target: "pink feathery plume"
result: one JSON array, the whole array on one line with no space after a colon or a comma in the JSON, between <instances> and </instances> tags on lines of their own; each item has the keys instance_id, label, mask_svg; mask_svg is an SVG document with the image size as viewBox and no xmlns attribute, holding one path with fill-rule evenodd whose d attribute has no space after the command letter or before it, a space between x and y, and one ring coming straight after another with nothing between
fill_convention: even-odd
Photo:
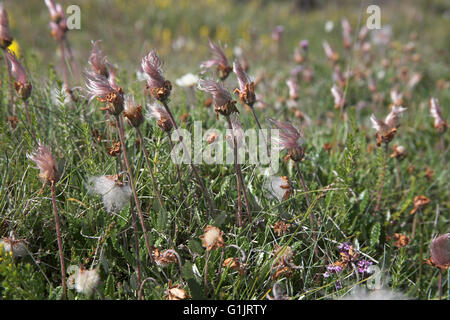
<instances>
[{"instance_id":1,"label":"pink feathery plume","mask_svg":"<svg viewBox=\"0 0 450 320\"><path fill-rule=\"evenodd\" d=\"M218 76L221 80L225 80L228 76L232 69L232 68L229 64L228 60L222 48L210 39L209 38L209 43L210 51L213 55L213 59L208 60L201 63L200 68L210 68L215 65L217 65Z\"/></svg>"},{"instance_id":2,"label":"pink feathery plume","mask_svg":"<svg viewBox=\"0 0 450 320\"><path fill-rule=\"evenodd\" d=\"M172 88L170 81L166 80L163 75L162 72L163 61L159 57L155 49L152 49L147 55L142 58L141 65L142 69L148 76L147 87L150 91L151 95L156 99L160 101L165 101L169 96L171 92Z\"/></svg>"},{"instance_id":3,"label":"pink feathery plume","mask_svg":"<svg viewBox=\"0 0 450 320\"><path fill-rule=\"evenodd\" d=\"M234 101L230 93L225 89L221 83L211 80L206 80L200 79L198 82L198 88L203 91L210 93L213 97L215 108L217 118L219 114L226 116L228 116L235 112L239 112L235 105L236 101Z\"/></svg>"},{"instance_id":4,"label":"pink feathery plume","mask_svg":"<svg viewBox=\"0 0 450 320\"><path fill-rule=\"evenodd\" d=\"M289 95L290 99L295 100L297 100L299 97L299 88L298 83L293 79L291 78L286 81L286 85L288 86L289 90Z\"/></svg>"},{"instance_id":5,"label":"pink feathery plume","mask_svg":"<svg viewBox=\"0 0 450 320\"><path fill-rule=\"evenodd\" d=\"M230 93L224 88L222 84L213 80L206 80L200 79L198 83L198 88L201 90L209 93L212 94L215 104L218 107L223 106L227 104L231 101L232 101L232 97Z\"/></svg>"},{"instance_id":6,"label":"pink feathery plume","mask_svg":"<svg viewBox=\"0 0 450 320\"><path fill-rule=\"evenodd\" d=\"M446 129L447 125L446 121L443 119L438 99L434 98L430 98L430 111L431 115L434 119L434 127L440 131L442 130L442 131Z\"/></svg>"},{"instance_id":7,"label":"pink feathery plume","mask_svg":"<svg viewBox=\"0 0 450 320\"><path fill-rule=\"evenodd\" d=\"M304 143L304 141L301 135L297 129L289 122L279 121L269 118L269 122L273 124L276 128L280 129L278 141L279 150L301 148Z\"/></svg>"},{"instance_id":8,"label":"pink feathery plume","mask_svg":"<svg viewBox=\"0 0 450 320\"><path fill-rule=\"evenodd\" d=\"M40 171L39 176L44 182L48 181L53 183L58 181L59 177L59 173L57 167L56 161L55 161L49 148L39 142L38 147L33 153L27 155L27 157L37 165Z\"/></svg>"},{"instance_id":9,"label":"pink feathery plume","mask_svg":"<svg viewBox=\"0 0 450 320\"><path fill-rule=\"evenodd\" d=\"M91 70L99 74L109 77L108 67L109 65L107 57L103 55L102 51L101 50L98 45L101 40L96 40L98 41L92 41L92 50L89 59L89 64L91 68Z\"/></svg>"},{"instance_id":10,"label":"pink feathery plume","mask_svg":"<svg viewBox=\"0 0 450 320\"><path fill-rule=\"evenodd\" d=\"M238 61L234 61L233 66L233 70L237 77L239 85L239 89L242 91L245 91L246 85L246 84L250 84L252 82L247 74L244 70L241 65Z\"/></svg>"},{"instance_id":11,"label":"pink feathery plume","mask_svg":"<svg viewBox=\"0 0 450 320\"><path fill-rule=\"evenodd\" d=\"M436 266L444 268L448 267L450 264L450 233L447 233L433 239L430 245L431 260Z\"/></svg>"},{"instance_id":12,"label":"pink feathery plume","mask_svg":"<svg viewBox=\"0 0 450 320\"><path fill-rule=\"evenodd\" d=\"M350 24L348 20L345 18L341 21L342 27L343 43L345 48L350 48L352 43L351 37L351 33L352 29Z\"/></svg>"},{"instance_id":13,"label":"pink feathery plume","mask_svg":"<svg viewBox=\"0 0 450 320\"><path fill-rule=\"evenodd\" d=\"M5 49L12 43L13 39L10 32L8 15L6 10L3 5L3 3L0 3L0 48L1 46L4 50Z\"/></svg>"},{"instance_id":14,"label":"pink feathery plume","mask_svg":"<svg viewBox=\"0 0 450 320\"><path fill-rule=\"evenodd\" d=\"M15 54L15 53L8 49L6 52L6 56L11 68L11 73L18 83L25 84L26 82L26 72L24 68L20 62L18 60Z\"/></svg>"}]
</instances>

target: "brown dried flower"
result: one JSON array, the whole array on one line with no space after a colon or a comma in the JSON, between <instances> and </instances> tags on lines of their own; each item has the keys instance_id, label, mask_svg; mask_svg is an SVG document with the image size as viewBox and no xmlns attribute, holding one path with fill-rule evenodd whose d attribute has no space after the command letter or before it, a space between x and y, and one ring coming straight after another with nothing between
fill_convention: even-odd
<instances>
[{"instance_id":1,"label":"brown dried flower","mask_svg":"<svg viewBox=\"0 0 450 320\"><path fill-rule=\"evenodd\" d=\"M278 221L271 227L275 230L273 231L279 235L277 236L281 236L282 233L286 233L288 230L290 226L290 224L288 224L283 221L280 220Z\"/></svg>"},{"instance_id":2,"label":"brown dried flower","mask_svg":"<svg viewBox=\"0 0 450 320\"><path fill-rule=\"evenodd\" d=\"M414 198L414 208L412 209L410 213L411 215L415 213L418 210L423 208L430 203L431 200L427 197L422 195L419 195Z\"/></svg>"},{"instance_id":3,"label":"brown dried flower","mask_svg":"<svg viewBox=\"0 0 450 320\"><path fill-rule=\"evenodd\" d=\"M221 247L225 247L225 242L224 242L222 237L223 233L219 228L209 225L206 226L204 234L199 238L202 239L202 246L206 248L207 251Z\"/></svg>"},{"instance_id":4,"label":"brown dried flower","mask_svg":"<svg viewBox=\"0 0 450 320\"><path fill-rule=\"evenodd\" d=\"M170 279L168 285L168 291L167 289L165 298L168 300L183 300L189 298L185 290L180 288L180 285L172 285L172 283Z\"/></svg>"}]
</instances>

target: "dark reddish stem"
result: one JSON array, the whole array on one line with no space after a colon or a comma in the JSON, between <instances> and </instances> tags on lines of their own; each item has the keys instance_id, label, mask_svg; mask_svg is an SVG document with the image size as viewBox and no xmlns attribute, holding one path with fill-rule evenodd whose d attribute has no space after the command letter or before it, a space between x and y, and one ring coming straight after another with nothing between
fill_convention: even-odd
<instances>
[{"instance_id":1,"label":"dark reddish stem","mask_svg":"<svg viewBox=\"0 0 450 320\"><path fill-rule=\"evenodd\" d=\"M260 131L262 131L262 128L258 119L255 111L253 106L249 106L252 112L252 114L257 125ZM270 159L270 151L266 138L263 133L262 137L263 135L264 142L267 150L267 154Z\"/></svg>"},{"instance_id":2,"label":"dark reddish stem","mask_svg":"<svg viewBox=\"0 0 450 320\"><path fill-rule=\"evenodd\" d=\"M56 204L56 198L54 186L54 182L51 182L50 187L51 191L53 208L55 224L57 236L57 240L59 253L60 263L62 281L63 299L64 301L66 298L66 285L67 287L66 279L63 250L61 234L60 227L60 223L59 216Z\"/></svg>"}]
</instances>

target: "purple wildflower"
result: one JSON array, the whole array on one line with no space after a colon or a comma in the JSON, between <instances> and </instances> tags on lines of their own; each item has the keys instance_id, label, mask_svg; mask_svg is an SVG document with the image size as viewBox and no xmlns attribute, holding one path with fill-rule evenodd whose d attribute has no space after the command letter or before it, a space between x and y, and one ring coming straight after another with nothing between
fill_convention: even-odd
<instances>
[{"instance_id":1,"label":"purple wildflower","mask_svg":"<svg viewBox=\"0 0 450 320\"><path fill-rule=\"evenodd\" d=\"M370 261L363 259L361 259L357 264L358 268L358 272L362 274L367 273L368 273L368 269L373 263Z\"/></svg>"}]
</instances>

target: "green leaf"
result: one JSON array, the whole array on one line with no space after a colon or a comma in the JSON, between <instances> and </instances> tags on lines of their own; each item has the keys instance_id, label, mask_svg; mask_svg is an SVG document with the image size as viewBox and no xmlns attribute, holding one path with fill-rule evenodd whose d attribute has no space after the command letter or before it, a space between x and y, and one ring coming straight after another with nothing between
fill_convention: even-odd
<instances>
[{"instance_id":1,"label":"green leaf","mask_svg":"<svg viewBox=\"0 0 450 320\"><path fill-rule=\"evenodd\" d=\"M381 226L379 222L376 222L372 227L370 233L370 246L373 247L374 247L379 244L381 231Z\"/></svg>"},{"instance_id":2,"label":"green leaf","mask_svg":"<svg viewBox=\"0 0 450 320\"><path fill-rule=\"evenodd\" d=\"M110 274L107 279L105 289L105 293L104 291L105 296L113 298L114 294L115 282L114 276L111 274Z\"/></svg>"}]
</instances>

